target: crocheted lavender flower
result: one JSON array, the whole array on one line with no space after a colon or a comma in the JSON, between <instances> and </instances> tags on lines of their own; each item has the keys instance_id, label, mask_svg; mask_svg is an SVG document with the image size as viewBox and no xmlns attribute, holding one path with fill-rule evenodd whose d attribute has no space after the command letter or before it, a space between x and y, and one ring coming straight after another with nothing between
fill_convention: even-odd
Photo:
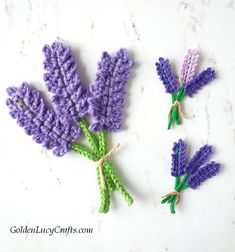
<instances>
[{"instance_id":1,"label":"crocheted lavender flower","mask_svg":"<svg viewBox=\"0 0 235 252\"><path fill-rule=\"evenodd\" d=\"M171 171L171 175L175 177L175 182L173 191L163 196L162 204L166 203L166 202L170 204L170 211L173 215L175 212L175 206L180 200L180 193L186 189L190 187L195 190L201 183L210 178L218 174L220 170L221 165L213 161L205 165L208 160L212 154L212 147L208 145L205 145L199 149L186 166L186 144L181 139L173 144L172 164Z\"/></svg>"},{"instance_id":2,"label":"crocheted lavender flower","mask_svg":"<svg viewBox=\"0 0 235 252\"><path fill-rule=\"evenodd\" d=\"M91 92L93 96L89 98L90 112L95 119L95 123L89 128L94 132L102 130L113 131L115 132L121 130L122 127L121 122L123 115L122 110L124 106L125 88L127 82L130 75L130 69L133 67L134 63L129 57L126 49L120 49L117 53L113 59L106 51L102 55L101 60L98 64L98 71L96 75L95 82L91 86Z\"/></svg>"},{"instance_id":3,"label":"crocheted lavender flower","mask_svg":"<svg viewBox=\"0 0 235 252\"><path fill-rule=\"evenodd\" d=\"M197 171L199 167L206 163L206 162L211 156L213 152L212 151L212 146L207 145L203 145L205 146L201 147L191 159L185 168L188 173L192 175Z\"/></svg>"},{"instance_id":4,"label":"crocheted lavender flower","mask_svg":"<svg viewBox=\"0 0 235 252\"><path fill-rule=\"evenodd\" d=\"M187 179L187 183L192 189L196 189L201 183L212 177L217 175L220 171L221 167L221 164L217 163L213 161L200 168L192 175Z\"/></svg>"},{"instance_id":5,"label":"crocheted lavender flower","mask_svg":"<svg viewBox=\"0 0 235 252\"><path fill-rule=\"evenodd\" d=\"M215 72L213 69L209 68L207 68L207 69L203 71L197 76L193 79L187 83L186 83L185 87L185 91L188 96L191 97L200 89L211 81L216 78Z\"/></svg>"},{"instance_id":6,"label":"crocheted lavender flower","mask_svg":"<svg viewBox=\"0 0 235 252\"><path fill-rule=\"evenodd\" d=\"M168 114L168 129L170 129L174 123L175 124L179 125L182 123L182 119L185 118L182 107L182 103L183 99L187 96L192 97L196 92L215 78L215 72L212 68L208 68L195 77L194 77L197 64L199 56L196 50L189 49L184 59L181 69L181 75L179 79L180 84L178 88L177 82L171 70L171 67L168 59L159 58L159 62L156 62L156 69L159 76L165 87L166 92L171 94L172 104Z\"/></svg>"},{"instance_id":7,"label":"crocheted lavender flower","mask_svg":"<svg viewBox=\"0 0 235 252\"><path fill-rule=\"evenodd\" d=\"M10 98L8 98L6 103L10 110L10 114L25 131L28 135L32 135L34 140L38 143L43 144L44 147L48 149L53 149L53 153L57 156L63 156L67 152L71 150L71 143L76 140L79 136L80 130L76 125L71 126L67 124L62 124L59 118L53 110L48 108L47 107L44 102L39 91L30 87L27 83L23 83L20 88L12 87L8 88L7 92Z\"/></svg>"},{"instance_id":8,"label":"crocheted lavender flower","mask_svg":"<svg viewBox=\"0 0 235 252\"><path fill-rule=\"evenodd\" d=\"M173 145L172 163L171 174L171 175L177 177L175 176L180 176L184 174L185 173L186 159L186 146L185 142L181 139L180 138L177 144L176 141Z\"/></svg>"},{"instance_id":9,"label":"crocheted lavender flower","mask_svg":"<svg viewBox=\"0 0 235 252\"><path fill-rule=\"evenodd\" d=\"M54 94L52 101L55 105L55 109L57 113L60 117L63 122L78 122L79 118L84 117L88 112L88 104L87 100L88 96L88 92L82 87L81 82L79 76L77 72L77 67L75 59L72 53L70 48L66 46L59 42L54 42L51 47L48 45L43 46L43 51L45 56L44 67L46 71L44 75L44 79L46 83L48 90Z\"/></svg>"},{"instance_id":10,"label":"crocheted lavender flower","mask_svg":"<svg viewBox=\"0 0 235 252\"><path fill-rule=\"evenodd\" d=\"M177 83L175 78L172 72L170 64L168 59L165 59L161 57L159 58L159 62L156 62L156 67L157 73L159 76L165 87L166 92L169 93L173 93L178 92L179 88L177 85Z\"/></svg>"},{"instance_id":11,"label":"crocheted lavender flower","mask_svg":"<svg viewBox=\"0 0 235 252\"><path fill-rule=\"evenodd\" d=\"M196 50L189 49L187 52L186 57L185 55L184 60L181 69L180 83L182 83L184 84L192 80L195 74L195 71L197 64L199 56L199 55Z\"/></svg>"},{"instance_id":12,"label":"crocheted lavender flower","mask_svg":"<svg viewBox=\"0 0 235 252\"><path fill-rule=\"evenodd\" d=\"M75 60L69 47L64 46L62 43L55 42L50 46L45 44L43 51L45 56L44 67L46 71L44 78L48 90L54 94L52 100L55 105L55 110L48 108L43 100L39 91L30 87L27 83L23 83L19 88L15 87L11 87L7 89L9 97L6 102L10 110L11 115L25 131L28 135L32 135L34 140L48 149L53 149L53 153L57 156L62 156L71 150L95 162L97 179L101 200L99 212L108 213L110 206L110 194L117 190L121 193L128 205L133 204L133 199L119 178L112 163L107 161L118 147L119 144L109 150L108 143L108 133L102 130L115 131L120 130L121 126L122 111L124 103L125 88L133 63L125 49L119 50L113 60L107 53L103 54L101 61L98 66L98 71L95 83L91 86L92 96L88 103L88 99L91 94L82 87L78 73ZM88 122L85 117L90 111L96 121L91 128L95 131L99 131L96 134L90 131ZM80 134L81 130L89 145L87 146L76 141Z\"/></svg>"}]
</instances>

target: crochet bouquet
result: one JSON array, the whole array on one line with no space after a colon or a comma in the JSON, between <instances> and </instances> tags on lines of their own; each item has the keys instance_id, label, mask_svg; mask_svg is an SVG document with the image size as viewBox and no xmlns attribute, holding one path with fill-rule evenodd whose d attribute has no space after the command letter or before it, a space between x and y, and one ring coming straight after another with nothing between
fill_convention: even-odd
<instances>
[{"instance_id":1,"label":"crochet bouquet","mask_svg":"<svg viewBox=\"0 0 235 252\"><path fill-rule=\"evenodd\" d=\"M163 196L162 204L166 202L170 204L170 210L173 215L175 212L175 206L180 200L180 193L184 190L190 187L195 190L201 183L210 178L218 174L220 170L221 165L213 161L206 164L212 154L212 146L205 145L199 149L196 153L190 160L187 164L186 159L186 145L184 141L180 139L178 142L173 144L171 175L175 177L174 191L171 192Z\"/></svg>"},{"instance_id":2,"label":"crochet bouquet","mask_svg":"<svg viewBox=\"0 0 235 252\"><path fill-rule=\"evenodd\" d=\"M66 46L59 42L54 42L51 47L47 45L44 46L43 51L45 56L44 67L45 71L44 80L49 92L53 93L52 102L54 105L54 109L48 108L39 91L24 83L19 87L8 87L7 92L10 97L7 100L7 105L10 110L10 114L25 131L29 135L33 136L33 138L37 143L42 144L45 148L53 150L54 155L61 156L71 151L81 154L95 162L97 166L96 170L101 199L100 212L104 213L108 212L110 204L110 193L118 189L125 199L129 206L134 201L123 185L115 171L114 166L107 160L116 147L109 150L107 140L108 132L116 132L122 129L121 121L123 113L125 90L130 74L130 71L135 63L129 58L127 50L121 48L113 58L106 52L104 52L98 65L98 69L94 83L91 84L90 91L86 90L82 85L78 74L75 59L69 47ZM84 134L90 146L87 147L78 142L81 132ZM89 114L93 117L94 123L89 126L86 119Z\"/></svg>"},{"instance_id":3,"label":"crochet bouquet","mask_svg":"<svg viewBox=\"0 0 235 252\"><path fill-rule=\"evenodd\" d=\"M215 72L212 68L208 68L196 76L194 76L199 54L194 50L189 49L184 59L181 70L181 75L179 81L181 85L177 85L177 82L172 72L170 64L168 59L159 58L159 62L156 62L156 69L159 76L165 87L166 93L171 93L172 105L168 117L169 121L168 122L168 129L171 129L172 124L176 123L177 125L181 124L182 120L184 116L181 105L181 101L187 96L191 97L200 89L205 85L209 83L211 80L215 79Z\"/></svg>"}]
</instances>

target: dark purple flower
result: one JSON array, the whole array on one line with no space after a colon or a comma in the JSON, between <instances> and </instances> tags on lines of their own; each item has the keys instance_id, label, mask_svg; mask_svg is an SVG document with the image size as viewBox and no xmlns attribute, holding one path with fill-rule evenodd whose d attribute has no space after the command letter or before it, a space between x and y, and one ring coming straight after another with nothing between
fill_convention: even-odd
<instances>
[{"instance_id":1,"label":"dark purple flower","mask_svg":"<svg viewBox=\"0 0 235 252\"><path fill-rule=\"evenodd\" d=\"M207 69L203 71L198 75L190 81L189 82L185 84L185 91L188 96L191 97L200 89L211 81L216 78L215 71L211 68L207 68Z\"/></svg>"},{"instance_id":2,"label":"dark purple flower","mask_svg":"<svg viewBox=\"0 0 235 252\"><path fill-rule=\"evenodd\" d=\"M213 161L200 168L192 175L187 179L187 183L192 189L196 189L200 184L209 178L210 178L216 175L220 172L221 164L217 163Z\"/></svg>"},{"instance_id":3,"label":"dark purple flower","mask_svg":"<svg viewBox=\"0 0 235 252\"><path fill-rule=\"evenodd\" d=\"M193 175L201 166L205 164L207 160L211 157L212 153L212 146L207 145L203 145L205 146L201 147L191 159L185 168L186 171L191 175Z\"/></svg>"},{"instance_id":4,"label":"dark purple flower","mask_svg":"<svg viewBox=\"0 0 235 252\"><path fill-rule=\"evenodd\" d=\"M125 87L128 81L130 74L130 69L133 67L134 63L129 57L126 49L120 49L117 53L113 59L106 51L102 55L101 60L98 64L98 70L96 75L95 82L91 86L91 91L93 97L89 98L90 112L95 119L95 123L89 128L95 132L102 130L113 131L115 132L121 130L122 127L121 122L123 116L123 112L125 92Z\"/></svg>"},{"instance_id":5,"label":"dark purple flower","mask_svg":"<svg viewBox=\"0 0 235 252\"><path fill-rule=\"evenodd\" d=\"M10 110L10 114L25 131L28 135L32 135L34 140L38 143L43 144L44 147L48 149L53 149L53 153L57 156L63 156L67 152L71 150L71 143L76 140L79 136L80 131L79 127L75 125L71 126L67 124L61 122L57 114L51 109L47 108L43 100L39 91L31 88L27 83L23 83L20 88L12 87L8 88L7 93L11 97L7 99L6 103Z\"/></svg>"},{"instance_id":6,"label":"dark purple flower","mask_svg":"<svg viewBox=\"0 0 235 252\"><path fill-rule=\"evenodd\" d=\"M49 91L53 93L52 101L55 105L55 110L63 122L78 122L79 118L84 117L88 112L88 104L87 100L88 96L88 92L82 87L81 82L79 76L77 72L77 67L75 59L72 53L70 48L65 46L59 42L54 42L51 47L48 45L43 46L43 51L45 56L44 67L46 71L44 75L44 80Z\"/></svg>"},{"instance_id":7,"label":"dark purple flower","mask_svg":"<svg viewBox=\"0 0 235 252\"><path fill-rule=\"evenodd\" d=\"M177 82L171 70L171 67L168 59L165 59L161 57L159 58L159 62L156 62L156 67L157 73L162 81L165 87L166 92L169 93L173 93L178 92L179 88L177 84Z\"/></svg>"},{"instance_id":8,"label":"dark purple flower","mask_svg":"<svg viewBox=\"0 0 235 252\"><path fill-rule=\"evenodd\" d=\"M180 138L177 144L176 141L173 145L172 163L171 174L173 176L182 176L186 171L185 172L186 160L186 146L185 142L181 139Z\"/></svg>"}]
</instances>

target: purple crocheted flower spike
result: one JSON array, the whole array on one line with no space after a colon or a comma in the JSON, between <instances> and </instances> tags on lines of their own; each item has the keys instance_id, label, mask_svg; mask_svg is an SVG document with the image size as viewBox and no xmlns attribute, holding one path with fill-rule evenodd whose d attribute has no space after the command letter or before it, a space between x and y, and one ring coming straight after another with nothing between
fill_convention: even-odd
<instances>
[{"instance_id":1,"label":"purple crocheted flower spike","mask_svg":"<svg viewBox=\"0 0 235 252\"><path fill-rule=\"evenodd\" d=\"M159 76L159 77L163 83L165 87L166 92L169 93L173 93L178 92L179 88L177 84L177 82L172 72L170 64L168 59L165 59L161 57L159 58L159 62L156 62L156 67L157 73Z\"/></svg>"},{"instance_id":2,"label":"purple crocheted flower spike","mask_svg":"<svg viewBox=\"0 0 235 252\"><path fill-rule=\"evenodd\" d=\"M216 175L220 172L221 166L221 164L217 163L213 161L200 168L192 175L187 179L187 183L192 189L196 189L201 183L212 177Z\"/></svg>"},{"instance_id":3,"label":"purple crocheted flower spike","mask_svg":"<svg viewBox=\"0 0 235 252\"><path fill-rule=\"evenodd\" d=\"M191 159L185 168L187 172L191 175L192 175L203 165L204 165L211 156L213 152L212 150L212 146L207 145L203 145L205 146L201 147Z\"/></svg>"},{"instance_id":4,"label":"purple crocheted flower spike","mask_svg":"<svg viewBox=\"0 0 235 252\"><path fill-rule=\"evenodd\" d=\"M48 149L53 149L53 153L57 156L63 156L67 152L71 150L71 143L76 140L79 136L80 131L79 127L75 125L71 126L68 124L63 124L59 119L56 113L51 109L47 108L43 100L39 91L30 87L27 83L23 83L19 88L13 87L8 88L7 92L10 97L6 102L7 105L10 109L10 114L25 131L28 135L32 135L34 140L38 143L43 144L44 147Z\"/></svg>"},{"instance_id":5,"label":"purple crocheted flower spike","mask_svg":"<svg viewBox=\"0 0 235 252\"><path fill-rule=\"evenodd\" d=\"M52 101L55 105L55 111L60 117L63 122L70 122L68 121L77 122L81 118L88 114L88 92L82 87L80 79L77 70L77 65L74 57L72 53L70 48L66 46L59 42L55 42L50 46L46 44L43 48L43 52L45 56L44 67L46 71L44 75L44 80L49 91L53 93Z\"/></svg>"},{"instance_id":6,"label":"purple crocheted flower spike","mask_svg":"<svg viewBox=\"0 0 235 252\"><path fill-rule=\"evenodd\" d=\"M185 172L186 160L186 146L185 142L181 139L180 138L177 144L176 141L173 145L172 162L171 175L176 177L177 176L182 176L186 171Z\"/></svg>"},{"instance_id":7,"label":"purple crocheted flower spike","mask_svg":"<svg viewBox=\"0 0 235 252\"><path fill-rule=\"evenodd\" d=\"M121 122L123 115L122 111L124 106L125 90L130 74L130 71L134 64L134 62L129 58L128 53L126 49L120 49L117 53L115 57L113 58L106 52L103 53L100 62L98 62L98 69L94 83L91 86L91 91L92 97L88 99L89 103L90 112L94 118L96 122L89 128L94 132L104 130L116 132L122 129Z\"/></svg>"},{"instance_id":8,"label":"purple crocheted flower spike","mask_svg":"<svg viewBox=\"0 0 235 252\"><path fill-rule=\"evenodd\" d=\"M203 71L193 79L187 83L185 85L185 93L190 97L191 97L200 89L211 81L216 78L215 71L211 68L207 68L207 69Z\"/></svg>"}]
</instances>

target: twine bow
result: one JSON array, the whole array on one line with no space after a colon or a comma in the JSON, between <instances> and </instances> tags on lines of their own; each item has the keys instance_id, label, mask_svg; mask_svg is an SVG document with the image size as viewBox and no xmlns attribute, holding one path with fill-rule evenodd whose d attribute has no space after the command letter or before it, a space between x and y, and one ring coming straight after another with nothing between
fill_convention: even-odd
<instances>
[{"instance_id":1,"label":"twine bow","mask_svg":"<svg viewBox=\"0 0 235 252\"><path fill-rule=\"evenodd\" d=\"M175 190L161 197L164 198L174 195L176 196L176 203L177 205L180 201L180 193L177 191Z\"/></svg>"},{"instance_id":2,"label":"twine bow","mask_svg":"<svg viewBox=\"0 0 235 252\"><path fill-rule=\"evenodd\" d=\"M169 119L172 111L172 110L175 106L178 107L178 110L181 118L183 118L187 119L188 118L184 115L180 101L176 100L175 101L172 105L169 112L168 117Z\"/></svg>"},{"instance_id":3,"label":"twine bow","mask_svg":"<svg viewBox=\"0 0 235 252\"><path fill-rule=\"evenodd\" d=\"M103 163L110 158L111 155L120 147L120 143L119 143L113 147L108 153L103 156L97 161L96 162L97 166L99 170L99 173L101 181L101 185L103 189L106 189L106 186L105 177L103 173Z\"/></svg>"}]
</instances>

